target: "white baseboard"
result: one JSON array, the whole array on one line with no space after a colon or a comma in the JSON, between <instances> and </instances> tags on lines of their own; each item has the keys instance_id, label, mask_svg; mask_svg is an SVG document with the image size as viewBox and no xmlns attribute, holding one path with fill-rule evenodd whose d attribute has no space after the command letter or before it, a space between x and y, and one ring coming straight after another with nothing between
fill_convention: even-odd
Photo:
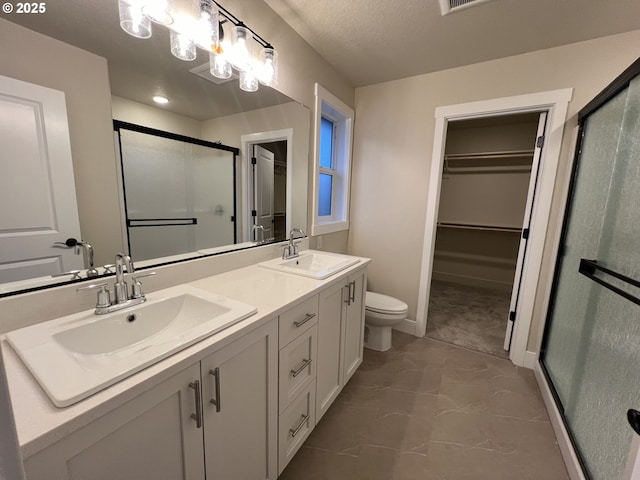
<instances>
[{"instance_id":1,"label":"white baseboard","mask_svg":"<svg viewBox=\"0 0 640 480\"><path fill-rule=\"evenodd\" d=\"M525 354L524 358L523 367L528 369L535 370L537 364L537 360L538 356L536 352L528 351L526 351Z\"/></svg>"},{"instance_id":2,"label":"white baseboard","mask_svg":"<svg viewBox=\"0 0 640 480\"><path fill-rule=\"evenodd\" d=\"M412 335L415 335L416 329L416 322L415 320L405 319L400 323L394 326L392 330L398 330L398 331Z\"/></svg>"},{"instance_id":3,"label":"white baseboard","mask_svg":"<svg viewBox=\"0 0 640 480\"><path fill-rule=\"evenodd\" d=\"M571 480L586 480L561 416L548 385L540 364L536 362L534 373L544 401L563 459Z\"/></svg>"}]
</instances>

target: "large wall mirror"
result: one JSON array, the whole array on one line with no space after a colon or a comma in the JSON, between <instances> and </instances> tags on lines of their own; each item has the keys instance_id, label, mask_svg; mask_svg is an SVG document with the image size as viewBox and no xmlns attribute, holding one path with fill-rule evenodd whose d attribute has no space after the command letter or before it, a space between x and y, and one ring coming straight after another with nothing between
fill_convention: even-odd
<instances>
[{"instance_id":1,"label":"large wall mirror","mask_svg":"<svg viewBox=\"0 0 640 480\"><path fill-rule=\"evenodd\" d=\"M66 185L75 190L79 231L68 235L62 231L46 245L58 244L40 257L50 260L26 262L19 242L0 254L0 296L80 280L64 272L77 269L85 280L90 257L87 247L62 245L69 236L90 245L98 276L104 274L103 266L112 263L116 252L128 250L137 261L131 245L131 219L126 209L125 196L147 209L140 218L153 219L160 200L168 202L170 196L147 183L154 175L159 182L170 180L172 173L159 167L168 163L167 146L153 146L144 161L123 171L121 133L126 131L129 150L141 148L149 142L134 130L117 128L128 125L229 148L210 157L224 165L224 173L210 173L211 180L202 186L202 175L193 177L193 186L179 186L191 191L191 199L198 196L197 189L214 188L225 195L206 207L208 217L200 220L177 207L175 217L203 223L225 220L224 229L212 233L212 238L193 242L183 235L192 227L170 226L166 231L183 240L176 252L164 245L144 245L145 237L158 239L151 228L141 228L144 222L135 223L137 251L144 252L137 265L143 267L255 246L259 243L284 240L292 227L306 227L310 110L272 88L260 85L259 91L250 93L239 90L237 76L221 83L208 73L208 53L199 50L195 61L185 62L171 56L168 29L155 28L151 38L140 40L127 35L119 26L117 0L94 2L80 0L48 3L46 14L4 16L0 21L0 76L63 91L66 97L72 163ZM29 172L12 177L11 162L16 162L21 152L9 149L0 155L6 185L15 185L18 192L27 192L19 184ZM14 220L26 218L19 210L27 201L1 206L5 212L0 217L0 236L10 236ZM201 168L199 160L180 160L182 169ZM200 159L208 148L196 146L188 147L194 158ZM154 95L163 95L170 100L165 106L153 104ZM252 166L251 157L265 158L265 167ZM57 259L63 251L74 261L66 264ZM92 67L91 58L97 58L105 71ZM4 142L10 141L14 134L5 128ZM172 195L179 198L183 192L173 189ZM38 51L40 60L32 58Z\"/></svg>"}]
</instances>

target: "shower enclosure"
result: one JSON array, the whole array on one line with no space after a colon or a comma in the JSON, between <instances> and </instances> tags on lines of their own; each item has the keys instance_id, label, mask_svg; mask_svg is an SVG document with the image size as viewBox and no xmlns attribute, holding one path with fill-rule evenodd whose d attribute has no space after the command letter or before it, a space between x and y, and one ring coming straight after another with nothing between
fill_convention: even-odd
<instances>
[{"instance_id":1,"label":"shower enclosure","mask_svg":"<svg viewBox=\"0 0 640 480\"><path fill-rule=\"evenodd\" d=\"M115 121L114 126L118 135L122 167L127 234L131 256L137 260L172 256L236 243L236 156L239 152L237 148L174 134L123 122Z\"/></svg>"},{"instance_id":2,"label":"shower enclosure","mask_svg":"<svg viewBox=\"0 0 640 480\"><path fill-rule=\"evenodd\" d=\"M580 130L569 197L566 210L540 361L586 477L596 480L621 480L634 433L627 421L627 410L640 407L640 267L640 76L640 59L579 113Z\"/></svg>"}]
</instances>

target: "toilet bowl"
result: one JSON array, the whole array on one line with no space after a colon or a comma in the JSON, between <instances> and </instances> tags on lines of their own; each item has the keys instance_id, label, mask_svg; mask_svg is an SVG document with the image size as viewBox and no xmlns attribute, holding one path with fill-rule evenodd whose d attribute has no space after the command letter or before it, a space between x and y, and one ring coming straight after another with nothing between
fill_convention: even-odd
<instances>
[{"instance_id":1,"label":"toilet bowl","mask_svg":"<svg viewBox=\"0 0 640 480\"><path fill-rule=\"evenodd\" d=\"M388 351L391 347L392 327L406 319L408 311L408 305L400 300L386 295L367 291L365 299L365 332L364 347L372 350L381 351Z\"/></svg>"}]
</instances>

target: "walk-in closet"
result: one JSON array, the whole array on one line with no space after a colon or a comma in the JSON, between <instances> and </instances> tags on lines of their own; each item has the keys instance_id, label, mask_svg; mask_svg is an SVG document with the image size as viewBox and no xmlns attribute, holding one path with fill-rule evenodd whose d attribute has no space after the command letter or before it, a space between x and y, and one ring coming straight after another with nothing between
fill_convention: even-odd
<instances>
[{"instance_id":1,"label":"walk-in closet","mask_svg":"<svg viewBox=\"0 0 640 480\"><path fill-rule=\"evenodd\" d=\"M538 166L534 156L539 131L544 128L544 114L529 113L450 122L448 126L438 214L438 219L427 325L427 336L498 356L507 357L509 315L515 307L514 279L517 275L517 265L522 261L524 249L520 242L526 235L527 210L531 209Z\"/></svg>"}]
</instances>

